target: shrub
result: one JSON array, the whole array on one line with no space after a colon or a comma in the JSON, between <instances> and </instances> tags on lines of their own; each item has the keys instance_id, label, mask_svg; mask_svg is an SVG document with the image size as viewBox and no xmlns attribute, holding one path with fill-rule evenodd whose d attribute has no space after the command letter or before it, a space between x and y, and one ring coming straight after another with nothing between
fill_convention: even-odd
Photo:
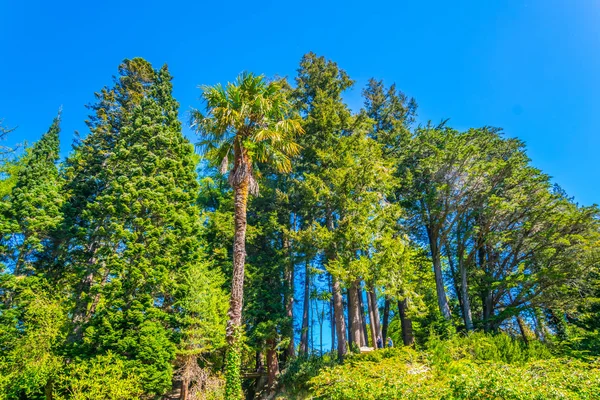
<instances>
[{"instance_id":1,"label":"shrub","mask_svg":"<svg viewBox=\"0 0 600 400\"><path fill-rule=\"evenodd\" d=\"M57 384L58 393L57 400L67 399L78 400L94 400L98 399L113 400L139 399L142 394L142 384L139 379L127 365L126 361L122 360L111 353L107 354L83 361L77 361L70 365Z\"/></svg>"},{"instance_id":2,"label":"shrub","mask_svg":"<svg viewBox=\"0 0 600 400\"><path fill-rule=\"evenodd\" d=\"M308 382L314 377L318 375L324 368L337 365L337 362L334 354L327 354L322 357L312 355L307 357L297 357L290 362L286 367L279 379L280 386L285 390L287 394L295 395L307 392L309 388Z\"/></svg>"},{"instance_id":3,"label":"shrub","mask_svg":"<svg viewBox=\"0 0 600 400\"><path fill-rule=\"evenodd\" d=\"M387 349L365 354L349 356L343 365L325 367L309 381L311 393L317 399L443 399L447 400L470 399L536 400L547 399L594 399L600 396L600 361L590 362L565 358L553 358L548 349L539 343L532 342L528 346L505 335L474 334L464 337L456 336L444 341L437 338L430 339L427 350L419 351L408 348Z\"/></svg>"}]
</instances>

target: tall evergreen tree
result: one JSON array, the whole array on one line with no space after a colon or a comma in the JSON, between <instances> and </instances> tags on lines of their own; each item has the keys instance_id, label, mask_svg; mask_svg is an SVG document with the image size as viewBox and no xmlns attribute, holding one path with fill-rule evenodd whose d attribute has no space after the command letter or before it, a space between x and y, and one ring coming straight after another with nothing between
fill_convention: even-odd
<instances>
[{"instance_id":1,"label":"tall evergreen tree","mask_svg":"<svg viewBox=\"0 0 600 400\"><path fill-rule=\"evenodd\" d=\"M77 278L73 283L77 289L73 312L73 330L70 336L77 353L91 356L113 352L121 357L140 375L145 392L161 394L171 385L172 367L178 336L173 314L180 309L176 300L186 293L185 275L201 261L199 209L195 206L197 189L196 170L197 158L190 143L183 137L178 119L178 104L172 97L171 77L166 66L155 72L145 60L136 59L125 62L115 88L103 91L99 104L93 107L98 123L69 160L67 171L70 193L69 216L76 234L69 244L75 250L68 260L69 268L65 279ZM111 101L105 108L104 101Z\"/></svg>"},{"instance_id":2,"label":"tall evergreen tree","mask_svg":"<svg viewBox=\"0 0 600 400\"><path fill-rule=\"evenodd\" d=\"M58 173L60 117L57 115L48 131L26 153L23 164L16 174L9 202L10 202L7 218L13 222L6 227L2 237L6 243L7 249L4 262L12 268L15 275L31 274L34 263L43 251L45 243L61 222L62 217L61 208L63 200L61 192L61 180Z\"/></svg>"}]
</instances>

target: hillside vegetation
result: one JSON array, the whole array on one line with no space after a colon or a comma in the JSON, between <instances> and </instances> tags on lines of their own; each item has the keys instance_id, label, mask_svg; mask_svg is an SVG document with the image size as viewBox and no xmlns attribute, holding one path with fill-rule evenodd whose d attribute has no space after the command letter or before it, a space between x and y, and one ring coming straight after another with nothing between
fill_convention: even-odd
<instances>
[{"instance_id":1,"label":"hillside vegetation","mask_svg":"<svg viewBox=\"0 0 600 400\"><path fill-rule=\"evenodd\" d=\"M228 83L200 87L198 108L181 118L168 66L155 67L142 58L123 59L111 84L99 89L88 109L87 130L76 137L69 155L60 155L61 117L60 112L35 144L18 149L0 148L0 400L194 399L291 398L348 399L600 399L598 360L600 353L600 211L597 206L581 206L546 174L531 164L524 142L488 125L458 131L446 123L419 121L417 103L392 83L371 78L362 90L362 108L351 109L344 97L357 84L336 62L310 52L301 58L295 77L289 80L244 72ZM15 130L0 126L0 136L13 135ZM378 348L368 354L354 354L364 347ZM185 125L194 132L191 138L183 134Z\"/></svg>"}]
</instances>

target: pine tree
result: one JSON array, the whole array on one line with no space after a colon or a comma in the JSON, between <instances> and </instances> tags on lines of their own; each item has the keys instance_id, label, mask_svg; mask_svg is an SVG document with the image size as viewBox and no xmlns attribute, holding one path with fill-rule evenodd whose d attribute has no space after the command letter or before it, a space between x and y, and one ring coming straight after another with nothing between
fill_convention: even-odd
<instances>
[{"instance_id":1,"label":"pine tree","mask_svg":"<svg viewBox=\"0 0 600 400\"><path fill-rule=\"evenodd\" d=\"M62 183L58 173L60 116L57 116L49 129L33 147L26 152L22 167L17 171L9 201L10 205L7 211L7 217L11 222L3 234L7 249L3 260L12 268L15 275L31 274L34 263L44 250L44 245L61 222L62 218L61 209L63 198L61 192Z\"/></svg>"},{"instance_id":2,"label":"pine tree","mask_svg":"<svg viewBox=\"0 0 600 400\"><path fill-rule=\"evenodd\" d=\"M93 108L99 122L70 159L68 173L72 206L83 201L83 209L71 208L70 220L76 223L77 233L70 246L86 249L71 259L72 274L78 278L73 283L78 289L74 304L73 330L70 338L78 354L96 355L112 352L125 359L141 378L145 392L160 394L170 387L178 335L175 314L181 308L176 304L190 289L185 276L202 262L202 250L199 244L200 225L199 212L195 204L198 187L195 168L198 160L190 142L183 137L178 119L178 104L172 97L171 77L166 66L152 73L151 65L136 58L121 68L121 76L115 88L104 92L100 103ZM102 107L102 101L111 99L108 93L115 93L114 102L108 107Z\"/></svg>"}]
</instances>

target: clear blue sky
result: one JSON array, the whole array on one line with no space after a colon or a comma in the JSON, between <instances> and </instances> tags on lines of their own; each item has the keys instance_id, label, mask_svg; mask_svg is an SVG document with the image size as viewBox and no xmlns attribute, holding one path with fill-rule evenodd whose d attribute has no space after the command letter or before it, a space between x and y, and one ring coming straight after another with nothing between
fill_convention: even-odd
<instances>
[{"instance_id":1,"label":"clear blue sky","mask_svg":"<svg viewBox=\"0 0 600 400\"><path fill-rule=\"evenodd\" d=\"M458 129L486 125L503 127L508 134L525 140L535 165L549 174L582 204L600 203L600 167L596 156L600 142L597 130L600 125L600 1L578 0L364 1L245 2L229 1L50 1L0 0L0 116L8 126L19 126L11 141L34 141L45 131L59 107L63 105L63 154L69 150L75 129L85 133L86 104L93 100L93 93L110 82L120 60L142 55L156 66L167 62L174 76L175 95L182 105L182 114L192 106L199 106L197 85L230 81L243 70L294 77L299 59L310 50L337 61L357 82L357 86L346 98L353 108L360 107L360 90L371 76L396 84L419 102L419 121L450 119L450 124Z\"/></svg>"}]
</instances>

